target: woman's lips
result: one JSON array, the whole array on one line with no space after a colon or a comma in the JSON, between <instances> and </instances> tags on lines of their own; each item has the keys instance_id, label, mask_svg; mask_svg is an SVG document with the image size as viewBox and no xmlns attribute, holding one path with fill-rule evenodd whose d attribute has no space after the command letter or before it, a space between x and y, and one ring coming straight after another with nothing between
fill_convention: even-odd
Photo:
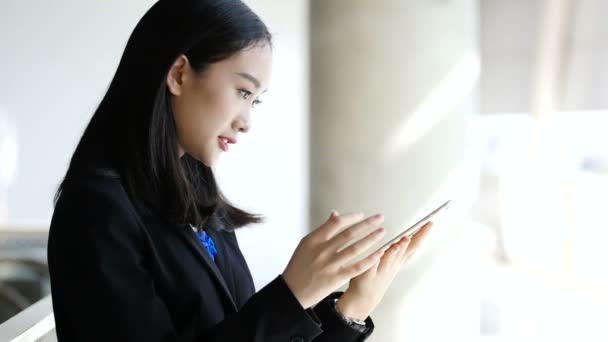
<instances>
[{"instance_id":1,"label":"woman's lips","mask_svg":"<svg viewBox=\"0 0 608 342\"><path fill-rule=\"evenodd\" d=\"M236 144L237 140L236 139L222 136L219 136L218 139L220 148L225 152L226 152L230 149L229 148L228 144Z\"/></svg>"},{"instance_id":2,"label":"woman's lips","mask_svg":"<svg viewBox=\"0 0 608 342\"><path fill-rule=\"evenodd\" d=\"M219 145L221 149L225 152L227 152L229 149L229 147L227 143L225 138L221 137L218 137Z\"/></svg>"}]
</instances>

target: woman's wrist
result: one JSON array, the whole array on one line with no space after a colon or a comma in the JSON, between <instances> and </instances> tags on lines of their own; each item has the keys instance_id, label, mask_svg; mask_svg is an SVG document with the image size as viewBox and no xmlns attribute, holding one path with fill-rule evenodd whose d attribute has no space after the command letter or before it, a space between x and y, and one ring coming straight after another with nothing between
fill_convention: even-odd
<instances>
[{"instance_id":1,"label":"woman's wrist","mask_svg":"<svg viewBox=\"0 0 608 342\"><path fill-rule=\"evenodd\" d=\"M350 317L345 316L337 307L337 303L338 299L334 299L332 303L333 308L337 315L346 323L351 326L356 326L363 327L363 329L366 325L365 320L352 318Z\"/></svg>"},{"instance_id":2,"label":"woman's wrist","mask_svg":"<svg viewBox=\"0 0 608 342\"><path fill-rule=\"evenodd\" d=\"M340 314L349 319L355 321L364 321L368 317L370 313L348 295L348 293L344 293L336 302L336 309Z\"/></svg>"}]
</instances>

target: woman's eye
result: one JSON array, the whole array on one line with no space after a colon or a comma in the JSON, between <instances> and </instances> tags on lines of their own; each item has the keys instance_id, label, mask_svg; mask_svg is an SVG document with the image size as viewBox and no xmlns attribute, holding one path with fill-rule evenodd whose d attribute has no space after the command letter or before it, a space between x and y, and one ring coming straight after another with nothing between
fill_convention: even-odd
<instances>
[{"instance_id":1,"label":"woman's eye","mask_svg":"<svg viewBox=\"0 0 608 342\"><path fill-rule=\"evenodd\" d=\"M249 100L253 94L253 93L247 90L243 89L239 89L240 96L245 100ZM252 107L254 107L264 102L258 99L254 99L256 100L252 101Z\"/></svg>"},{"instance_id":2,"label":"woman's eye","mask_svg":"<svg viewBox=\"0 0 608 342\"><path fill-rule=\"evenodd\" d=\"M239 92L241 96L244 100L248 100L251 97L252 93L246 90L242 89L240 89Z\"/></svg>"},{"instance_id":3,"label":"woman's eye","mask_svg":"<svg viewBox=\"0 0 608 342\"><path fill-rule=\"evenodd\" d=\"M263 102L263 101L257 99L253 101L252 106L253 107L255 107Z\"/></svg>"}]
</instances>

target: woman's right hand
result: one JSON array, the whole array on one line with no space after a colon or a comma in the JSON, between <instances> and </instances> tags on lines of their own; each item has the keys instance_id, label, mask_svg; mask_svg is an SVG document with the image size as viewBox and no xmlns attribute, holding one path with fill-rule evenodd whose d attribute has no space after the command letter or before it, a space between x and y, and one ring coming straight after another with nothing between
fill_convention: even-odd
<instances>
[{"instance_id":1,"label":"woman's right hand","mask_svg":"<svg viewBox=\"0 0 608 342\"><path fill-rule=\"evenodd\" d=\"M347 214L338 216L337 212L332 212L328 220L317 229L306 236L301 240L282 275L284 280L303 308L308 309L339 288L353 278L364 272L376 264L383 255L383 251L378 251L359 261L355 262L350 261L359 256L369 247L381 238L384 234L384 229L380 226L385 219L380 215L375 215L364 220L363 214ZM372 233L364 234L373 229ZM344 249L344 245L350 245Z\"/></svg>"}]
</instances>

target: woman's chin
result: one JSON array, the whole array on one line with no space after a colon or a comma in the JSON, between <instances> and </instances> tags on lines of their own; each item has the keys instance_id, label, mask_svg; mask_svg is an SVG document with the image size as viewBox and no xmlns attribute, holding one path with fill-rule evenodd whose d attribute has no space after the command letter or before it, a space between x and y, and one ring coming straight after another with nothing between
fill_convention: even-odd
<instances>
[{"instance_id":1,"label":"woman's chin","mask_svg":"<svg viewBox=\"0 0 608 342\"><path fill-rule=\"evenodd\" d=\"M200 161L206 166L210 168L214 166L217 162L219 158L219 154L212 154L214 155L203 156L198 160Z\"/></svg>"},{"instance_id":2,"label":"woman's chin","mask_svg":"<svg viewBox=\"0 0 608 342\"><path fill-rule=\"evenodd\" d=\"M216 164L217 160L220 157L217 155L212 155L196 154L186 153L188 154L193 158L205 165L205 166L210 167L214 166Z\"/></svg>"}]
</instances>

